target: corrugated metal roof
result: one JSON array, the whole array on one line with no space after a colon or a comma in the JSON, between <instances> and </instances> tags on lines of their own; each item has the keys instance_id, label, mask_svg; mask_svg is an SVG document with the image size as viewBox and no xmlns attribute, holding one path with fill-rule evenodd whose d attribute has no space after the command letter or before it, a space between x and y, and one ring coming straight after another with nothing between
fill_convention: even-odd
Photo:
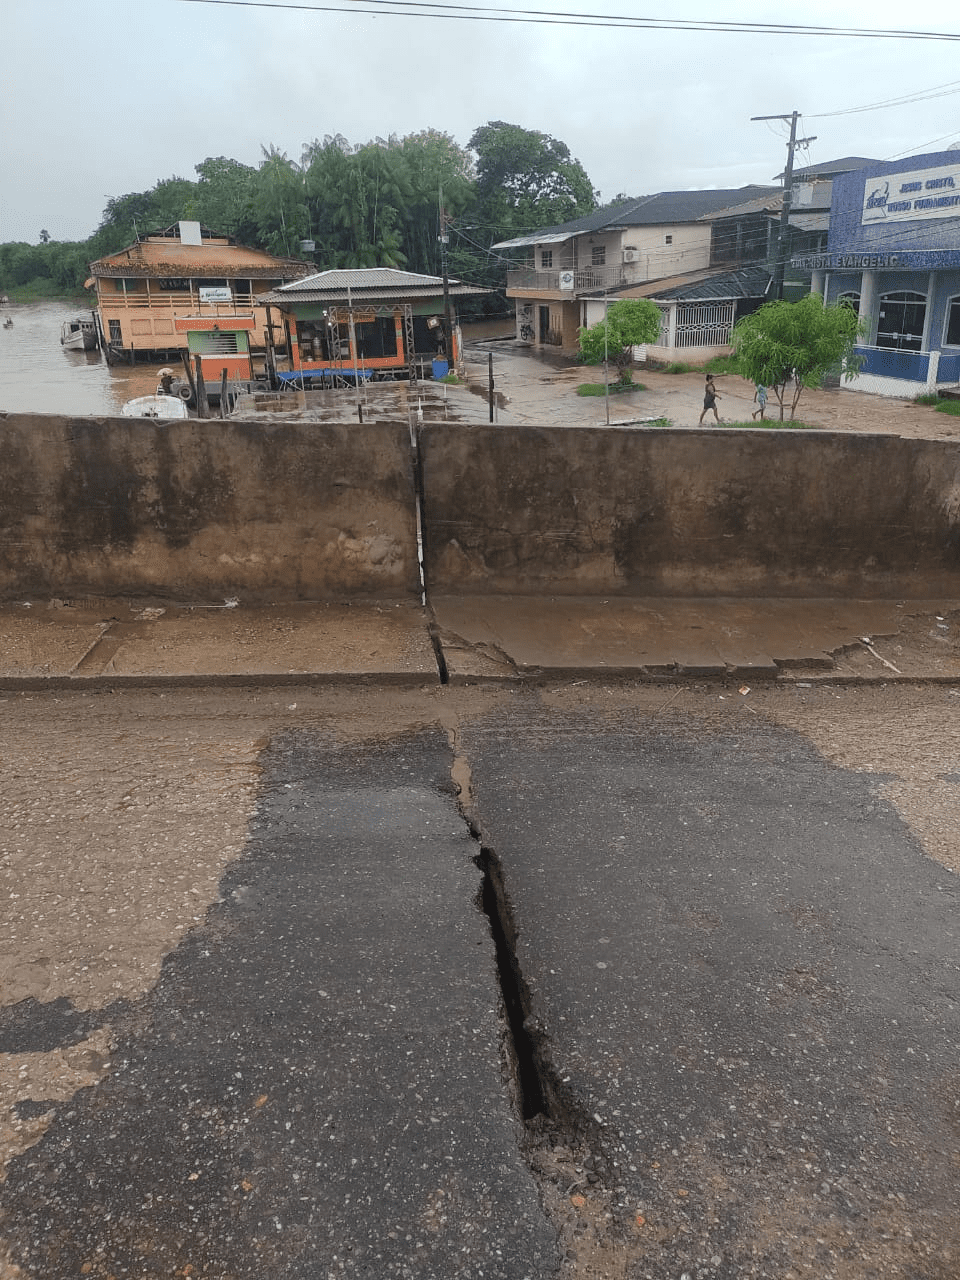
<instances>
[{"instance_id":1,"label":"corrugated metal roof","mask_svg":"<svg viewBox=\"0 0 960 1280\"><path fill-rule=\"evenodd\" d=\"M782 191L773 190L755 198L742 203L716 210L701 216L700 221L713 221L731 217L740 217L759 212L767 212L776 213L780 211L782 204Z\"/></svg>"},{"instance_id":2,"label":"corrugated metal roof","mask_svg":"<svg viewBox=\"0 0 960 1280\"><path fill-rule=\"evenodd\" d=\"M259 297L257 301L280 305L296 303L332 302L347 302L348 296L359 304L363 301L400 301L439 297L443 294L443 277L405 272L390 268L328 270L292 282ZM489 289L450 279L448 283L449 296L458 297L494 292Z\"/></svg>"},{"instance_id":3,"label":"corrugated metal roof","mask_svg":"<svg viewBox=\"0 0 960 1280\"><path fill-rule=\"evenodd\" d=\"M649 225L672 225L696 221L706 214L769 192L774 189L752 185L739 189L678 191L664 192L624 201L568 223L545 227L528 235L493 244L493 249L529 247L537 244L556 243L582 233Z\"/></svg>"},{"instance_id":4,"label":"corrugated metal roof","mask_svg":"<svg viewBox=\"0 0 960 1280\"><path fill-rule=\"evenodd\" d=\"M857 156L853 156L793 169L793 181L808 181L818 176L833 176L856 171L883 162L873 159ZM784 176L783 172L777 175L775 180L782 180Z\"/></svg>"},{"instance_id":5,"label":"corrugated metal roof","mask_svg":"<svg viewBox=\"0 0 960 1280\"><path fill-rule=\"evenodd\" d=\"M829 230L830 220L830 212L829 210L806 213L790 211L789 219L790 225L804 231L813 232L825 232Z\"/></svg>"},{"instance_id":6,"label":"corrugated metal roof","mask_svg":"<svg viewBox=\"0 0 960 1280\"><path fill-rule=\"evenodd\" d=\"M719 273L699 281L679 284L672 288L656 290L651 296L662 300L703 301L733 300L764 297L767 293L772 279L771 273L763 266Z\"/></svg>"},{"instance_id":7,"label":"corrugated metal roof","mask_svg":"<svg viewBox=\"0 0 960 1280\"><path fill-rule=\"evenodd\" d=\"M749 267L734 271L703 270L636 285L626 286L609 293L619 298L633 298L648 297L656 300L715 301L763 297L767 294L772 274L764 267ZM596 301L604 295L598 295Z\"/></svg>"},{"instance_id":8,"label":"corrugated metal roof","mask_svg":"<svg viewBox=\"0 0 960 1280\"><path fill-rule=\"evenodd\" d=\"M442 277L407 272L392 268L378 267L362 269L334 269L312 274L282 287L284 293L307 291L312 292L350 289L443 287Z\"/></svg>"}]
</instances>

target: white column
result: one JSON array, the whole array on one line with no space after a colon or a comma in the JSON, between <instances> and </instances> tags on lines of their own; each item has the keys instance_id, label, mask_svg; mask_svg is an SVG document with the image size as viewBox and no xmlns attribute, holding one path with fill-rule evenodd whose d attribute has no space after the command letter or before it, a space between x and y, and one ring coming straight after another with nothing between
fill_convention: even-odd
<instances>
[{"instance_id":1,"label":"white column","mask_svg":"<svg viewBox=\"0 0 960 1280\"><path fill-rule=\"evenodd\" d=\"M677 315L678 305L675 301L671 301L669 309L668 330L668 348L672 350L675 349L677 322Z\"/></svg>"},{"instance_id":2,"label":"white column","mask_svg":"<svg viewBox=\"0 0 960 1280\"><path fill-rule=\"evenodd\" d=\"M878 300L877 287L877 275L875 271L862 271L859 318L864 325L864 332L859 340L867 345L874 345L876 340Z\"/></svg>"},{"instance_id":3,"label":"white column","mask_svg":"<svg viewBox=\"0 0 960 1280\"><path fill-rule=\"evenodd\" d=\"M811 274L811 293L818 295L825 299L825 293L824 282L825 276L823 270L813 270Z\"/></svg>"},{"instance_id":4,"label":"white column","mask_svg":"<svg viewBox=\"0 0 960 1280\"><path fill-rule=\"evenodd\" d=\"M921 344L921 351L930 351L930 336L934 310L933 303L935 294L936 278L935 272L930 272L928 278L924 326Z\"/></svg>"}]
</instances>

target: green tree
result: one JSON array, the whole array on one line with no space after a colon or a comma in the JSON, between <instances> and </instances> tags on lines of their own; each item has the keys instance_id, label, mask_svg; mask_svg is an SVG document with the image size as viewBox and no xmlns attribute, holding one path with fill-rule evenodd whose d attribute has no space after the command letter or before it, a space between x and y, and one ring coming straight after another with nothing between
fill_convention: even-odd
<instances>
[{"instance_id":1,"label":"green tree","mask_svg":"<svg viewBox=\"0 0 960 1280\"><path fill-rule=\"evenodd\" d=\"M285 153L272 146L261 148L264 158L252 183L253 223L256 233L257 246L277 255L294 258L299 252L299 241L307 236L310 222L307 200L306 177L304 168L288 158Z\"/></svg>"},{"instance_id":2,"label":"green tree","mask_svg":"<svg viewBox=\"0 0 960 1280\"><path fill-rule=\"evenodd\" d=\"M624 384L633 381L630 369L634 347L655 341L660 333L661 315L659 308L649 299L622 299L608 306L605 319L588 328L581 328L579 332L580 353L587 364L595 364L612 361L617 368L619 381Z\"/></svg>"},{"instance_id":3,"label":"green tree","mask_svg":"<svg viewBox=\"0 0 960 1280\"><path fill-rule=\"evenodd\" d=\"M196 186L196 207L198 220L211 230L242 239L255 232L252 222L252 200L257 170L234 159L219 156L207 158L194 168L199 177Z\"/></svg>"},{"instance_id":4,"label":"green tree","mask_svg":"<svg viewBox=\"0 0 960 1280\"><path fill-rule=\"evenodd\" d=\"M857 313L847 305L826 306L818 294L810 294L797 302L779 301L768 303L738 321L733 330L731 341L742 376L773 389L778 402L782 422L790 387L790 416L792 420L804 387L819 386L825 374L842 367L844 379L856 378L861 362L852 352L859 330Z\"/></svg>"},{"instance_id":5,"label":"green tree","mask_svg":"<svg viewBox=\"0 0 960 1280\"><path fill-rule=\"evenodd\" d=\"M477 128L469 140L469 147L477 153L476 171L477 175L476 192L481 220L496 232L494 239L575 219L594 211L598 196L580 162L572 157L566 144L546 134L495 120Z\"/></svg>"},{"instance_id":6,"label":"green tree","mask_svg":"<svg viewBox=\"0 0 960 1280\"><path fill-rule=\"evenodd\" d=\"M100 225L89 243L91 260L119 251L143 236L165 228L182 219L192 220L196 215L197 183L174 176L157 182L154 187L145 192L133 193L110 199L105 208Z\"/></svg>"},{"instance_id":7,"label":"green tree","mask_svg":"<svg viewBox=\"0 0 960 1280\"><path fill-rule=\"evenodd\" d=\"M439 206L441 196L448 229L455 228L473 206L475 177L471 156L448 135L432 128L405 137L398 143L391 138L391 145L396 148L406 168L410 192L409 198L401 210L402 243L408 269L429 274L440 274L439 238L440 229Z\"/></svg>"}]
</instances>

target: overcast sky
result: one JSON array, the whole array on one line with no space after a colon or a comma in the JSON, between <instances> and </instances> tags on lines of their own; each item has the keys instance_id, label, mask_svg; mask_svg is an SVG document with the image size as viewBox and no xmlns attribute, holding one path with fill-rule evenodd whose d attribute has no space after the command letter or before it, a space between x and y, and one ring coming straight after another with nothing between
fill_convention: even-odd
<instances>
[{"instance_id":1,"label":"overcast sky","mask_svg":"<svg viewBox=\"0 0 960 1280\"><path fill-rule=\"evenodd\" d=\"M194 166L208 156L225 155L255 166L269 143L299 160L304 142L339 132L355 143L437 127L465 145L476 126L496 119L543 131L566 142L606 201L615 195L770 182L786 162L786 124L751 123L751 116L801 111L801 136L817 136L797 164L859 154L882 159L945 149L960 139L960 42L949 41L647 31L397 16L378 0L297 0L383 13L317 12L157 0L2 0L4 56L0 107L0 239L36 242L43 227L56 239L83 239L97 228L107 198L149 188L161 177L195 178ZM789 16L806 24L960 33L957 0L931 0L926 4L810 0ZM784 6L740 0L728 5L679 0L661 9L625 0L536 0L540 10L682 19L784 21ZM941 94L923 101L856 114L824 115L939 89ZM517 0L498 0L501 10L523 15Z\"/></svg>"}]
</instances>

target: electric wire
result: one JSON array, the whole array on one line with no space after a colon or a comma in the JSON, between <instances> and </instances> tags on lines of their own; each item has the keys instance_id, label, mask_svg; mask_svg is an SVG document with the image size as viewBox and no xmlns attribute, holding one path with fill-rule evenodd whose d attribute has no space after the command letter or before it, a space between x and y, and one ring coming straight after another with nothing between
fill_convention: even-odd
<instances>
[{"instance_id":1,"label":"electric wire","mask_svg":"<svg viewBox=\"0 0 960 1280\"><path fill-rule=\"evenodd\" d=\"M429 0L360 0L351 4L310 4L284 0L274 3L269 0L173 0L177 3L321 13L329 12L381 16L414 17L504 23L641 30L692 31L720 34L747 34L816 37L942 41L960 41L960 32L929 31L906 29L835 27L820 25L631 17L623 15L573 14L548 10L515 10L476 5L468 6L434 3ZM375 8L359 8L358 3L376 4Z\"/></svg>"}]
</instances>

